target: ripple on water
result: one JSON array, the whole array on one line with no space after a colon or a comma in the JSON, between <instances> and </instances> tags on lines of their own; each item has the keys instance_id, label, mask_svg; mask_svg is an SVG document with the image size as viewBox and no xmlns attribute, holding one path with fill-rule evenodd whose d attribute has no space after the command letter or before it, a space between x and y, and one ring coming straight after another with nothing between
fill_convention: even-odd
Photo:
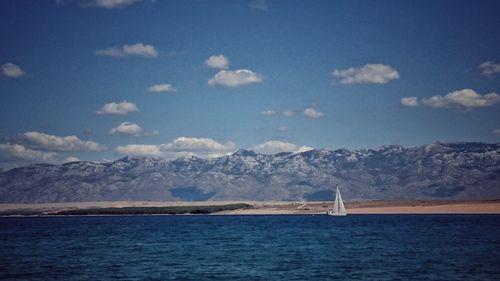
<instances>
[{"instance_id":1,"label":"ripple on water","mask_svg":"<svg viewBox=\"0 0 500 281\"><path fill-rule=\"evenodd\" d=\"M0 280L264 280L500 280L500 216L490 215L441 215L431 216L362 215L337 218L325 216L156 216L100 217L0 218Z\"/></svg>"}]
</instances>

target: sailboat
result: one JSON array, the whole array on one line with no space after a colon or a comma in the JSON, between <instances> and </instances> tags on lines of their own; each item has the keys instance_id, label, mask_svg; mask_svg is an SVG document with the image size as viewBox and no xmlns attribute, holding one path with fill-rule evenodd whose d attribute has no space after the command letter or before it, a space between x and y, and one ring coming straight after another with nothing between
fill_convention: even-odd
<instances>
[{"instance_id":1,"label":"sailboat","mask_svg":"<svg viewBox=\"0 0 500 281\"><path fill-rule=\"evenodd\" d=\"M337 186L335 201L333 206L333 210L327 212L327 215L336 216L345 216L347 215L345 207L339 190Z\"/></svg>"}]
</instances>

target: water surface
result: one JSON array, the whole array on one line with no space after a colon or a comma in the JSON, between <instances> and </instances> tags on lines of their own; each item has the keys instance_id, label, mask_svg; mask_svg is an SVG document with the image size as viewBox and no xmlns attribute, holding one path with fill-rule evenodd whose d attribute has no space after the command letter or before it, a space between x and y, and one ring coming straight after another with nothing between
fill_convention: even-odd
<instances>
[{"instance_id":1,"label":"water surface","mask_svg":"<svg viewBox=\"0 0 500 281\"><path fill-rule=\"evenodd\" d=\"M211 280L442 280L500 280L500 215L353 215L339 218L324 216L208 216L128 216L0 218L0 280Z\"/></svg>"}]
</instances>

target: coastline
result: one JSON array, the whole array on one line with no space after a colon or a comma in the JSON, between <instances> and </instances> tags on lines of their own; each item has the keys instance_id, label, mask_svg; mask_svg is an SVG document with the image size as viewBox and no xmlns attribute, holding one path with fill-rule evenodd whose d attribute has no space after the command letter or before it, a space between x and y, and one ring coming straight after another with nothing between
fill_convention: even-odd
<instances>
[{"instance_id":1,"label":"coastline","mask_svg":"<svg viewBox=\"0 0 500 281\"><path fill-rule=\"evenodd\" d=\"M490 200L486 201L375 201L353 202L346 202L347 214L500 214L500 200ZM262 204L259 208L251 209L240 209L231 211L221 212L225 214L251 215L260 214L291 214L324 214L333 204L333 202L302 202L300 203L294 203L274 205L270 204Z\"/></svg>"},{"instance_id":2,"label":"coastline","mask_svg":"<svg viewBox=\"0 0 500 281\"><path fill-rule=\"evenodd\" d=\"M145 207L172 207L181 206L185 207L196 206L215 206L242 203L250 205L250 208L238 209L212 213L214 215L285 215L324 214L334 203L330 201L312 202L268 201L190 201L174 202L130 201L117 201L113 202L76 202L54 203L20 204L0 204L0 214L19 215L28 214L31 212L43 215L51 215L62 211L106 208ZM348 214L500 214L500 200L486 200L484 201L370 201L348 202L346 204Z\"/></svg>"}]
</instances>

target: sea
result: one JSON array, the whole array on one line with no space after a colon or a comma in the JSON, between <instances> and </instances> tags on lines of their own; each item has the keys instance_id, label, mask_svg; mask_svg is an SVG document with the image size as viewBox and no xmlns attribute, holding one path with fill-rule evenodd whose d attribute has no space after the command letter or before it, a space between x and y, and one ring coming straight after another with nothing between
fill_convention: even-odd
<instances>
[{"instance_id":1,"label":"sea","mask_svg":"<svg viewBox=\"0 0 500 281\"><path fill-rule=\"evenodd\" d=\"M0 217L0 280L426 280L500 280L500 215L349 215L343 218L319 215L185 215L153 216Z\"/></svg>"}]
</instances>

